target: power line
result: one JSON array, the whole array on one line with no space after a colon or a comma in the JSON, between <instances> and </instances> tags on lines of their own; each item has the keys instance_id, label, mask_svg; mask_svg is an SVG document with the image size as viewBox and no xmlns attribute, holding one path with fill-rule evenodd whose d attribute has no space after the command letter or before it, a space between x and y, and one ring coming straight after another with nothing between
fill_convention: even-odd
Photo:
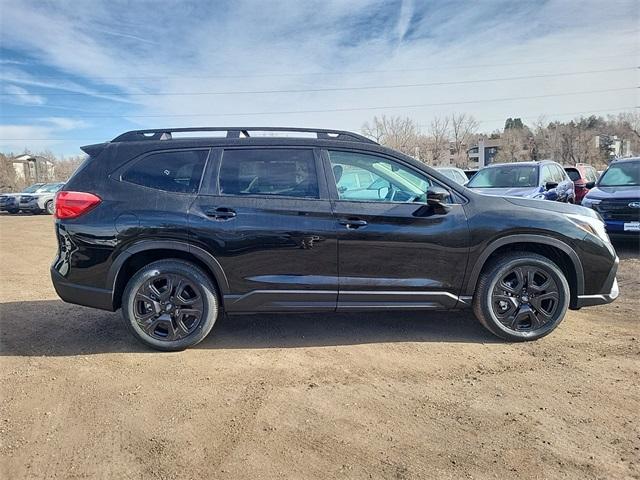
<instances>
[{"instance_id":1,"label":"power line","mask_svg":"<svg viewBox=\"0 0 640 480\"><path fill-rule=\"evenodd\" d=\"M209 95L214 96L231 95L300 93L373 90L437 86L460 85L491 82L535 79L603 73L637 70L638 66L629 67L571 72L519 76L511 77L499 77L482 79L419 83L367 86L339 87L299 89L263 90L239 91L179 92L145 92L137 93L115 92L95 92L91 93L77 92L56 93L36 92L26 92L14 93L0 92L1 96L89 96L97 94L105 95L140 96L202 96Z\"/></svg>"},{"instance_id":2,"label":"power line","mask_svg":"<svg viewBox=\"0 0 640 480\"><path fill-rule=\"evenodd\" d=\"M379 110L393 109L420 108L438 106L448 106L511 101L546 98L581 95L621 91L634 90L639 88L638 86L629 87L553 94L546 94L529 96L496 98L488 99L469 100L453 102L443 102L414 104L361 107L329 109L303 110L278 111L266 112L239 112L176 114L143 114L121 115L73 115L65 116L65 118L168 118L203 117L225 117L248 116L281 115L316 113L332 113ZM0 118L39 118L43 115L0 115Z\"/></svg>"},{"instance_id":3,"label":"power line","mask_svg":"<svg viewBox=\"0 0 640 480\"><path fill-rule=\"evenodd\" d=\"M517 66L565 63L572 61L584 61L604 59L623 58L631 56L638 56L636 51L621 54L586 57L570 57L562 59L551 60L547 59L523 62L511 62L480 64L458 65L443 65L415 68L403 68L379 70L364 70L329 72L324 71L310 72L289 72L258 74L254 73L234 74L194 75L151 75L129 76L91 76L90 80L133 80L175 78L193 78L197 79L218 78L222 79L243 78L295 77L300 76L332 76L389 73L398 73L434 71L466 69L489 68L507 66ZM39 74L37 78L71 78L84 77L84 75L68 74L45 75Z\"/></svg>"}]
</instances>

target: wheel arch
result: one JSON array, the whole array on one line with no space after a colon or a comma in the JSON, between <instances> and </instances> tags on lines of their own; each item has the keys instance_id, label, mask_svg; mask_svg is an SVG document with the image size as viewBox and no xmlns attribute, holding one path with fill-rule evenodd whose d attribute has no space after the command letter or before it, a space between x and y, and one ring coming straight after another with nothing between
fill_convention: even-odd
<instances>
[{"instance_id":1,"label":"wheel arch","mask_svg":"<svg viewBox=\"0 0 640 480\"><path fill-rule=\"evenodd\" d=\"M561 268L567 279L570 289L570 308L576 308L578 296L584 294L584 273L581 261L574 249L565 243L555 238L538 235L510 235L491 242L476 261L465 284L465 291L472 295L474 294L480 274L484 268L492 259L501 254L511 251L526 251L543 255L556 263Z\"/></svg>"},{"instance_id":2,"label":"wheel arch","mask_svg":"<svg viewBox=\"0 0 640 480\"><path fill-rule=\"evenodd\" d=\"M205 271L217 287L219 304L223 306L224 295L229 293L229 286L227 278L220 264L215 257L206 251L185 242L171 241L159 241L154 240L139 242L131 246L118 256L110 268L106 284L112 289L112 300L114 311L121 306L122 295L127 282L139 269L152 262L163 259L175 258L185 260L195 264Z\"/></svg>"}]
</instances>

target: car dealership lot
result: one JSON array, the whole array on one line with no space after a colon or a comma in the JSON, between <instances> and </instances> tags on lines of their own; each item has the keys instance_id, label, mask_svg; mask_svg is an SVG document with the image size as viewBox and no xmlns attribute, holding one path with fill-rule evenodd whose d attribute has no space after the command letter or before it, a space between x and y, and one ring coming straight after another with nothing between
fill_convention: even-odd
<instances>
[{"instance_id":1,"label":"car dealership lot","mask_svg":"<svg viewBox=\"0 0 640 480\"><path fill-rule=\"evenodd\" d=\"M0 222L1 303L0 308L1 369L0 432L4 478L505 478L640 478L640 433L637 420L640 409L640 259L637 244L616 244L620 257L620 299L611 305L570 312L558 329L537 343L505 344L483 329L470 312L309 315L264 315L221 319L209 337L196 347L181 353L158 353L140 346L128 333L119 315L61 303L52 288L48 270L56 249L51 216L1 215Z\"/></svg>"}]
</instances>

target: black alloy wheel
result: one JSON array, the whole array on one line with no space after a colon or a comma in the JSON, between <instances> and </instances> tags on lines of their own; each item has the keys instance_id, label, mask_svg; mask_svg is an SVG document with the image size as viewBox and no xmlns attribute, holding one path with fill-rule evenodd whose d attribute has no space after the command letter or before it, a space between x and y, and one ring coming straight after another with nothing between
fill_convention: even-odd
<instances>
[{"instance_id":1,"label":"black alloy wheel","mask_svg":"<svg viewBox=\"0 0 640 480\"><path fill-rule=\"evenodd\" d=\"M559 305L559 287L550 274L540 268L533 266L518 266L512 268L503 274L493 289L491 306L495 315L504 326L515 331L532 331L540 329L552 320Z\"/></svg>"},{"instance_id":2,"label":"black alloy wheel","mask_svg":"<svg viewBox=\"0 0 640 480\"><path fill-rule=\"evenodd\" d=\"M203 300L192 280L178 274L162 274L146 280L138 289L134 298L135 303L133 312L137 323L148 335L159 340L166 340L173 341L182 339L194 332L202 320L203 310Z\"/></svg>"},{"instance_id":3,"label":"black alloy wheel","mask_svg":"<svg viewBox=\"0 0 640 480\"><path fill-rule=\"evenodd\" d=\"M185 349L202 341L212 329L219 314L217 291L212 279L199 267L187 261L175 259L168 259L154 262L140 269L128 282L122 295L122 311L127 327L141 342L155 349L166 351L176 351Z\"/></svg>"},{"instance_id":4,"label":"black alloy wheel","mask_svg":"<svg viewBox=\"0 0 640 480\"><path fill-rule=\"evenodd\" d=\"M522 251L506 253L494 259L483 269L477 284L473 304L474 312L479 321L489 330L497 336L507 340L518 341L534 340L545 336L557 327L563 319L569 306L570 290L568 282L560 268L548 258L536 253Z\"/></svg>"}]
</instances>

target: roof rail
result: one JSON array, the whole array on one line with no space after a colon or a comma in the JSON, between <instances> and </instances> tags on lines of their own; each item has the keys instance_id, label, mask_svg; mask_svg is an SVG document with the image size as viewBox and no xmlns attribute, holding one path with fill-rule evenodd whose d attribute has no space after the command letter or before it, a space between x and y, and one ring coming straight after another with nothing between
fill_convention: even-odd
<instances>
[{"instance_id":1,"label":"roof rail","mask_svg":"<svg viewBox=\"0 0 640 480\"><path fill-rule=\"evenodd\" d=\"M226 132L226 138L233 138L250 137L250 131L265 132L294 132L315 133L318 139L327 139L370 143L377 144L377 142L359 134L347 131L337 130L307 128L289 127L190 127L188 128L171 128L127 131L111 141L114 142L121 142L155 140L168 140L172 139L172 134L182 132Z\"/></svg>"}]
</instances>

